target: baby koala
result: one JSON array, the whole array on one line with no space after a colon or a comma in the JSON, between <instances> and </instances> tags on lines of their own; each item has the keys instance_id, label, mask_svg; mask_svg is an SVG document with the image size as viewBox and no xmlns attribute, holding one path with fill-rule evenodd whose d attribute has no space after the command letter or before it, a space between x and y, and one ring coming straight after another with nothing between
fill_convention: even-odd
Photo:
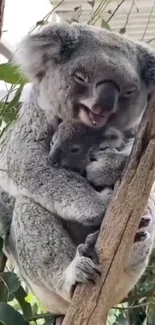
<instances>
[{"instance_id":1,"label":"baby koala","mask_svg":"<svg viewBox=\"0 0 155 325\"><path fill-rule=\"evenodd\" d=\"M105 150L109 148L111 152L117 152L117 149L120 149L124 144L124 139L122 133L116 129L112 127L107 127L100 129L94 129L77 120L73 119L70 119L63 121L58 125L57 129L52 138L50 145L49 162L59 167L66 168L77 172L81 174L85 172L87 165L95 159L93 153L99 150Z\"/></svg>"}]
</instances>

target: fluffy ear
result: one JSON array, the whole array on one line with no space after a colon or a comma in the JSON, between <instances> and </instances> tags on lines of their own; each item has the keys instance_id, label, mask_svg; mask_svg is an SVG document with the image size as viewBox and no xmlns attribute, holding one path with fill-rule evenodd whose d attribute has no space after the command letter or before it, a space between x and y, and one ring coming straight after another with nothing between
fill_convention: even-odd
<instances>
[{"instance_id":1,"label":"fluffy ear","mask_svg":"<svg viewBox=\"0 0 155 325\"><path fill-rule=\"evenodd\" d=\"M155 53L151 47L144 43L138 43L138 57L141 74L142 79L143 79L147 87L151 89L151 88L154 89L155 83Z\"/></svg>"},{"instance_id":2,"label":"fluffy ear","mask_svg":"<svg viewBox=\"0 0 155 325\"><path fill-rule=\"evenodd\" d=\"M56 25L48 24L41 29L41 31L27 36L21 41L15 54L15 62L20 66L22 71L31 79L37 78L41 77L45 73L46 69L46 63L50 60L54 59L58 62L60 61L62 56L65 56L69 54L71 50L75 48L78 42L79 36L79 30L76 26L67 24L58 24Z\"/></svg>"}]
</instances>

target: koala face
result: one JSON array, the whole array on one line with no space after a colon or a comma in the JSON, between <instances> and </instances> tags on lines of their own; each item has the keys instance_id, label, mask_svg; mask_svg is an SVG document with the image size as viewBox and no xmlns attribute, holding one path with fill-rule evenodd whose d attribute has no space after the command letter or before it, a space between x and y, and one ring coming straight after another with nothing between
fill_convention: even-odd
<instances>
[{"instance_id":1,"label":"koala face","mask_svg":"<svg viewBox=\"0 0 155 325\"><path fill-rule=\"evenodd\" d=\"M57 166L67 168L82 173L85 171L86 167L90 161L96 160L96 157L102 155L109 150L111 154L111 152L116 152L121 149L124 144L124 140L123 136L121 132L115 128L111 127L106 127L99 129L93 129L80 122L73 119L62 121L59 125L51 140L50 148L49 161L53 164Z\"/></svg>"},{"instance_id":2,"label":"koala face","mask_svg":"<svg viewBox=\"0 0 155 325\"><path fill-rule=\"evenodd\" d=\"M78 121L70 119L62 122L59 125L51 140L50 147L49 162L57 166L66 168L83 173L89 161L89 151L91 147L99 141L99 134L91 129L84 124Z\"/></svg>"},{"instance_id":3,"label":"koala face","mask_svg":"<svg viewBox=\"0 0 155 325\"><path fill-rule=\"evenodd\" d=\"M94 128L100 127L106 124L113 125L123 131L127 130L131 127L136 126L139 122L150 95L154 88L155 80L155 56L153 52L150 48L142 43L135 42L107 30L100 28L79 24L63 25L60 24L56 25L46 25L40 32L28 36L22 41L16 54L17 61L28 76L33 80L38 83L40 95L38 101L41 108L45 110L49 120L54 115L58 115L61 119L75 118L79 119L86 124Z\"/></svg>"}]
</instances>

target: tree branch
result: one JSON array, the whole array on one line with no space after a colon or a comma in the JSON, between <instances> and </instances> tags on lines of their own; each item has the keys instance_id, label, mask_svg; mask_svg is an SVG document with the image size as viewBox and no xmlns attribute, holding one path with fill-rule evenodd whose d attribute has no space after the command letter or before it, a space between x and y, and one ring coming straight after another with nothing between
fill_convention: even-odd
<instances>
[{"instance_id":1,"label":"tree branch","mask_svg":"<svg viewBox=\"0 0 155 325\"><path fill-rule=\"evenodd\" d=\"M155 169L154 161L155 153L155 95L144 112L142 120L139 127L131 155L122 177L120 184L116 190L102 223L100 232L97 243L97 247L99 254L99 258L102 269L102 276L96 285L89 284L84 286L78 285L76 289L68 312L64 320L63 325L92 325L96 324L100 325L106 324L107 315L110 308L121 301L128 293L117 290L119 283L121 287L120 278L123 282L124 268L128 262L128 258L141 217L144 212L154 179Z\"/></svg>"}]
</instances>

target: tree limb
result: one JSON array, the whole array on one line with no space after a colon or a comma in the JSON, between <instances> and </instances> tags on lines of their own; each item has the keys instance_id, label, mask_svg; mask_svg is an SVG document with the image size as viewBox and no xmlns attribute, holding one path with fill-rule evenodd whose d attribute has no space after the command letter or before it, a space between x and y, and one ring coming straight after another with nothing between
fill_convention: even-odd
<instances>
[{"instance_id":1,"label":"tree limb","mask_svg":"<svg viewBox=\"0 0 155 325\"><path fill-rule=\"evenodd\" d=\"M76 289L68 312L64 320L63 325L102 325L106 323L107 315L110 308L121 301L128 292L116 292L116 285L121 282L120 280L123 276L125 263L128 263L128 258L141 217L144 212L154 179L155 169L154 159L155 155L155 95L151 100L146 109L139 127L133 149L122 177L120 184L116 190L102 223L100 232L97 243L97 247L99 254L99 258L102 269L102 276L96 285L89 284L87 285L78 285Z\"/></svg>"}]
</instances>

